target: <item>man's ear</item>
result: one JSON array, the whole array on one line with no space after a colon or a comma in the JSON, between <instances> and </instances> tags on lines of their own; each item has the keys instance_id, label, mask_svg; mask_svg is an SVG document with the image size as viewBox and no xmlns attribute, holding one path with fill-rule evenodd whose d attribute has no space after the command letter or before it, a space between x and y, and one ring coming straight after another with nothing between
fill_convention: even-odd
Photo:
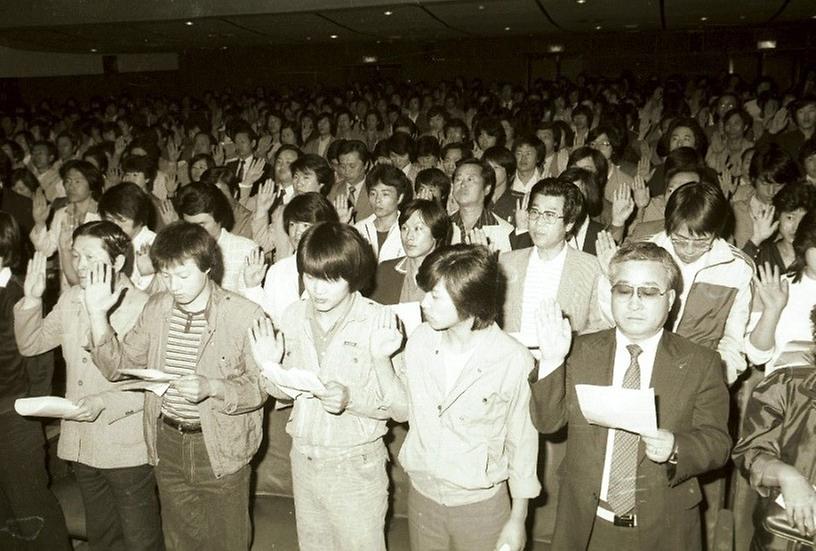
<instances>
[{"instance_id":1,"label":"man's ear","mask_svg":"<svg viewBox=\"0 0 816 551\"><path fill-rule=\"evenodd\" d=\"M565 225L565 231L568 236L575 226L576 222L571 222Z\"/></svg>"},{"instance_id":2,"label":"man's ear","mask_svg":"<svg viewBox=\"0 0 816 551\"><path fill-rule=\"evenodd\" d=\"M674 305L676 297L676 292L674 289L670 289L667 291L667 295L669 302L669 310L671 310Z\"/></svg>"},{"instance_id":3,"label":"man's ear","mask_svg":"<svg viewBox=\"0 0 816 551\"><path fill-rule=\"evenodd\" d=\"M122 254L116 256L113 262L113 266L114 272L118 273L119 272L121 271L125 263L125 259L124 255L120 255Z\"/></svg>"}]
</instances>

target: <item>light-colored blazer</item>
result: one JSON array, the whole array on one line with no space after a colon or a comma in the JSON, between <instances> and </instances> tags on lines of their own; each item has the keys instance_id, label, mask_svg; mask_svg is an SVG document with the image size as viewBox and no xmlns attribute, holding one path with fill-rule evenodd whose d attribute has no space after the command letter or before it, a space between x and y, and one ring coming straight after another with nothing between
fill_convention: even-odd
<instances>
[{"instance_id":1,"label":"light-colored blazer","mask_svg":"<svg viewBox=\"0 0 816 551\"><path fill-rule=\"evenodd\" d=\"M598 305L598 280L603 276L596 257L567 246L566 256L556 298L560 307L570 321L572 330L578 334L588 333L609 327L602 315ZM503 309L503 329L511 333L520 331L521 324L524 287L530 256L536 248L531 247L505 253L499 255L499 263L508 281Z\"/></svg>"}]
</instances>

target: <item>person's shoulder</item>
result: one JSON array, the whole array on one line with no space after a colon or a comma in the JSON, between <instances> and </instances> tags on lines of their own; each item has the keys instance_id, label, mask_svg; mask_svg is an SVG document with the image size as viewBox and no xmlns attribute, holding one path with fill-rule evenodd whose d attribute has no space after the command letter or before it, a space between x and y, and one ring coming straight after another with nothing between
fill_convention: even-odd
<instances>
[{"instance_id":1,"label":"person's shoulder","mask_svg":"<svg viewBox=\"0 0 816 551\"><path fill-rule=\"evenodd\" d=\"M505 265L514 265L522 261L530 255L533 247L528 247L524 248L503 252L500 253L498 259L500 264Z\"/></svg>"},{"instance_id":2,"label":"person's shoulder","mask_svg":"<svg viewBox=\"0 0 816 551\"><path fill-rule=\"evenodd\" d=\"M572 248L574 247L567 246L567 261L575 268L594 273L601 273L600 265L597 257L591 254Z\"/></svg>"},{"instance_id":3,"label":"person's shoulder","mask_svg":"<svg viewBox=\"0 0 816 551\"><path fill-rule=\"evenodd\" d=\"M213 289L214 299L213 303L219 305L216 307L224 309L226 314L232 322L251 321L256 318L246 318L246 316L256 314L263 315L263 311L257 303L235 292L224 289L220 287L214 286Z\"/></svg>"},{"instance_id":4,"label":"person's shoulder","mask_svg":"<svg viewBox=\"0 0 816 551\"><path fill-rule=\"evenodd\" d=\"M753 276L755 268L754 261L750 256L741 249L730 243L727 243L729 250L733 256L737 266L742 273L743 277L748 277L749 279Z\"/></svg>"},{"instance_id":5,"label":"person's shoulder","mask_svg":"<svg viewBox=\"0 0 816 551\"><path fill-rule=\"evenodd\" d=\"M573 350L576 351L583 349L591 349L605 343L607 343L615 338L615 328L611 328L589 333L582 334L573 337Z\"/></svg>"},{"instance_id":6,"label":"person's shoulder","mask_svg":"<svg viewBox=\"0 0 816 551\"><path fill-rule=\"evenodd\" d=\"M713 364L720 368L722 361L720 354L715 350L694 342L687 338L669 331L664 331L663 343L673 349L678 356L695 358L691 365L704 367L709 364Z\"/></svg>"},{"instance_id":7,"label":"person's shoulder","mask_svg":"<svg viewBox=\"0 0 816 551\"><path fill-rule=\"evenodd\" d=\"M259 247L253 240L227 231L224 235L225 240L229 245L230 247L237 248L253 250Z\"/></svg>"}]
</instances>

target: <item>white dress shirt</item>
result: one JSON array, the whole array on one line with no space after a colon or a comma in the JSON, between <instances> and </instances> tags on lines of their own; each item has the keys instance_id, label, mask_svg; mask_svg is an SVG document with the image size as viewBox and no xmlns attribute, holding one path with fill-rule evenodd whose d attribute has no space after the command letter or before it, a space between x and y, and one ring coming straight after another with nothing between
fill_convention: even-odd
<instances>
[{"instance_id":1,"label":"white dress shirt","mask_svg":"<svg viewBox=\"0 0 816 551\"><path fill-rule=\"evenodd\" d=\"M222 252L223 263L224 267L221 285L222 288L230 291L237 292L246 287L243 276L243 272L246 258L259 246L254 241L240 236L235 235L222 228L221 233L217 242Z\"/></svg>"},{"instance_id":2,"label":"white dress shirt","mask_svg":"<svg viewBox=\"0 0 816 551\"><path fill-rule=\"evenodd\" d=\"M522 295L522 306L520 331L523 336L529 337L534 343L537 339L536 313L543 299L555 299L557 295L566 257L566 245L562 244L562 248L556 256L549 260L540 259L537 247L532 247L526 273Z\"/></svg>"},{"instance_id":3,"label":"white dress shirt","mask_svg":"<svg viewBox=\"0 0 816 551\"><path fill-rule=\"evenodd\" d=\"M152 246L153 241L155 240L156 234L145 226L143 226L139 233L134 236L132 240L132 244L134 251L134 258L138 257L138 251L145 245ZM136 288L142 290L146 290L154 278L155 274L142 275L139 270L138 263L134 261L133 268L130 278Z\"/></svg>"},{"instance_id":4,"label":"white dress shirt","mask_svg":"<svg viewBox=\"0 0 816 551\"><path fill-rule=\"evenodd\" d=\"M651 388L651 382L655 358L658 346L663 334L662 328L657 334L643 341L634 342L620 332L620 330L616 330L616 344L613 369L612 387L622 387L625 374L631 362L631 356L626 347L631 344L636 344L640 346L642 351L638 357L641 379L641 389ZM601 484L600 497L603 502L607 500L612 455L616 429L609 429Z\"/></svg>"}]
</instances>

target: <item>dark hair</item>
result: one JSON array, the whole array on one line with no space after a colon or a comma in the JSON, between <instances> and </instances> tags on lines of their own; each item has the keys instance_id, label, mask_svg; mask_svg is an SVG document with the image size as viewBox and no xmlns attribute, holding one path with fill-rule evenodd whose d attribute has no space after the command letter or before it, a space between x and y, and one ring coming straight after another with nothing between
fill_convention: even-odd
<instances>
[{"instance_id":1,"label":"dark hair","mask_svg":"<svg viewBox=\"0 0 816 551\"><path fill-rule=\"evenodd\" d=\"M543 161L546 156L546 148L542 141L537 136L529 134L522 134L524 133L518 135L514 138L512 150L513 155L516 155L519 148L526 145L535 149L537 157L537 164Z\"/></svg>"},{"instance_id":2,"label":"dark hair","mask_svg":"<svg viewBox=\"0 0 816 551\"><path fill-rule=\"evenodd\" d=\"M188 164L188 176L190 176L190 182L194 182L192 180L191 172L193 165L200 161L204 161L207 166L207 170L215 168L216 164L213 158L210 154L202 153L193 156L190 160ZM202 177L203 179L203 172Z\"/></svg>"},{"instance_id":3,"label":"dark hair","mask_svg":"<svg viewBox=\"0 0 816 551\"><path fill-rule=\"evenodd\" d=\"M47 151L50 158L56 157L57 153L56 146L52 142L44 140L40 140L32 143L30 147L30 150L33 155L34 148L38 147L45 147Z\"/></svg>"},{"instance_id":4,"label":"dark hair","mask_svg":"<svg viewBox=\"0 0 816 551\"><path fill-rule=\"evenodd\" d=\"M816 248L816 212L811 210L803 217L798 226L793 243L795 255L795 259L789 270L788 274L793 276L793 283L801 281L806 267L806 254L809 249Z\"/></svg>"},{"instance_id":5,"label":"dark hair","mask_svg":"<svg viewBox=\"0 0 816 551\"><path fill-rule=\"evenodd\" d=\"M255 142L257 139L257 135L250 124L245 121L239 121L232 127L231 138L234 142L238 135L239 134L245 134L248 138L250 142Z\"/></svg>"},{"instance_id":6,"label":"dark hair","mask_svg":"<svg viewBox=\"0 0 816 551\"><path fill-rule=\"evenodd\" d=\"M400 228L408 221L415 212L418 212L423 221L428 227L435 242L435 248L449 245L452 238L452 223L444 207L435 201L420 199L416 199L406 204L400 214L398 223Z\"/></svg>"},{"instance_id":7,"label":"dark hair","mask_svg":"<svg viewBox=\"0 0 816 551\"><path fill-rule=\"evenodd\" d=\"M408 135L402 132L395 132L387 141L389 152L402 156L407 154L412 162L416 160L416 145L413 139Z\"/></svg>"},{"instance_id":8,"label":"dark hair","mask_svg":"<svg viewBox=\"0 0 816 551\"><path fill-rule=\"evenodd\" d=\"M504 168L507 175L508 180L512 179L516 171L516 160L514 155L506 147L497 145L489 148L485 150L482 156L483 161L492 162Z\"/></svg>"},{"instance_id":9,"label":"dark hair","mask_svg":"<svg viewBox=\"0 0 816 551\"><path fill-rule=\"evenodd\" d=\"M445 108L438 105L434 105L429 109L427 113L427 117L428 121L436 116L441 116L446 123L449 117L447 112Z\"/></svg>"},{"instance_id":10,"label":"dark hair","mask_svg":"<svg viewBox=\"0 0 816 551\"><path fill-rule=\"evenodd\" d=\"M602 135L606 135L612 150L610 158L611 162L618 163L620 160L626 145L624 138L619 130L614 125L602 123L588 132L587 140L589 145Z\"/></svg>"},{"instance_id":11,"label":"dark hair","mask_svg":"<svg viewBox=\"0 0 816 551\"><path fill-rule=\"evenodd\" d=\"M74 170L78 172L84 177L88 184L92 198L97 201L104 188L104 178L101 172L93 165L89 162L84 160L72 159L64 163L60 168L59 173L61 178L65 180L69 171Z\"/></svg>"},{"instance_id":12,"label":"dark hair","mask_svg":"<svg viewBox=\"0 0 816 551\"><path fill-rule=\"evenodd\" d=\"M21 272L24 256L22 235L20 227L16 219L10 214L0 210L0 255L4 267L8 267L15 275Z\"/></svg>"},{"instance_id":13,"label":"dark hair","mask_svg":"<svg viewBox=\"0 0 816 551\"><path fill-rule=\"evenodd\" d=\"M302 275L306 274L319 279L330 280L343 279L348 282L351 293L368 287L372 280L377 264L372 247L353 226L334 222L322 222L312 226L302 235L296 255L298 272Z\"/></svg>"},{"instance_id":14,"label":"dark hair","mask_svg":"<svg viewBox=\"0 0 816 551\"><path fill-rule=\"evenodd\" d=\"M783 213L789 213L801 209L807 211L816 209L816 191L812 185L804 183L795 183L793 184L784 186L774 197L772 201L775 211L775 215L777 218Z\"/></svg>"},{"instance_id":15,"label":"dark hair","mask_svg":"<svg viewBox=\"0 0 816 551\"><path fill-rule=\"evenodd\" d=\"M346 140L339 149L337 153L339 157L351 153L356 153L365 166L367 165L370 159L369 153L366 144L358 140Z\"/></svg>"},{"instance_id":16,"label":"dark hair","mask_svg":"<svg viewBox=\"0 0 816 551\"><path fill-rule=\"evenodd\" d=\"M131 240L123 230L113 222L103 220L101 221L93 221L82 224L74 230L72 237L74 241L79 237L84 236L98 238L113 263L120 254L124 258L124 262L121 272L130 277L132 272L134 261L134 255L133 246Z\"/></svg>"},{"instance_id":17,"label":"dark hair","mask_svg":"<svg viewBox=\"0 0 816 551\"><path fill-rule=\"evenodd\" d=\"M98 144L91 147L86 150L83 155L83 160L93 159L100 172L104 174L107 170L109 165L109 158L106 149L106 144Z\"/></svg>"},{"instance_id":18,"label":"dark hair","mask_svg":"<svg viewBox=\"0 0 816 551\"><path fill-rule=\"evenodd\" d=\"M392 126L392 135L405 134L413 139L417 133L417 128L414 122L409 117L402 115L396 119Z\"/></svg>"},{"instance_id":19,"label":"dark hair","mask_svg":"<svg viewBox=\"0 0 816 551\"><path fill-rule=\"evenodd\" d=\"M562 130L561 125L557 124L557 121L542 121L535 126L536 137L539 131L548 131L552 134L554 143L553 148L554 152L560 151L561 146ZM544 149L546 150L546 144ZM545 152L545 158L546 156L546 151Z\"/></svg>"},{"instance_id":20,"label":"dark hair","mask_svg":"<svg viewBox=\"0 0 816 551\"><path fill-rule=\"evenodd\" d=\"M463 159L458 163L454 173L454 179L457 172L462 168L466 166L475 166L480 168L480 175L483 181L483 189L490 188L486 194L486 201L491 196L495 188L496 181L495 172L491 166L486 161L473 158Z\"/></svg>"},{"instance_id":21,"label":"dark hair","mask_svg":"<svg viewBox=\"0 0 816 551\"><path fill-rule=\"evenodd\" d=\"M462 142L453 142L447 144L443 146L440 152L440 157L443 161L449 150L458 149L462 155L461 159L464 160L472 158L472 150L470 146L466 143Z\"/></svg>"},{"instance_id":22,"label":"dark hair","mask_svg":"<svg viewBox=\"0 0 816 551\"><path fill-rule=\"evenodd\" d=\"M506 142L506 133L498 118L491 117L485 117L478 120L475 125L474 134L474 138L478 139L479 135L483 132L497 140L494 147L503 147Z\"/></svg>"},{"instance_id":23,"label":"dark hair","mask_svg":"<svg viewBox=\"0 0 816 551\"><path fill-rule=\"evenodd\" d=\"M708 146L708 140L703 130L695 119L688 117L678 117L671 122L666 132L660 137L657 147L657 152L659 156L664 157L668 155L670 148L670 142L672 133L678 128L683 127L690 129L694 135L695 141L694 148L702 158L705 156Z\"/></svg>"},{"instance_id":24,"label":"dark hair","mask_svg":"<svg viewBox=\"0 0 816 551\"><path fill-rule=\"evenodd\" d=\"M439 142L435 136L420 136L416 143L416 154L417 158L424 156L431 155L438 159L440 158L441 148Z\"/></svg>"},{"instance_id":25,"label":"dark hair","mask_svg":"<svg viewBox=\"0 0 816 551\"><path fill-rule=\"evenodd\" d=\"M228 230L234 225L234 215L227 199L221 191L214 185L200 182L187 185L182 188L176 202L176 208L181 216L193 216L201 214L210 214L215 221Z\"/></svg>"},{"instance_id":26,"label":"dark hair","mask_svg":"<svg viewBox=\"0 0 816 551\"><path fill-rule=\"evenodd\" d=\"M335 176L334 171L326 159L318 155L312 154L304 154L291 163L290 168L293 175L297 172L305 173L309 171L313 171L320 185L320 194L327 195L335 183Z\"/></svg>"},{"instance_id":27,"label":"dark hair","mask_svg":"<svg viewBox=\"0 0 816 551\"><path fill-rule=\"evenodd\" d=\"M330 130L329 132L331 136L334 136L336 132L336 128L335 119L333 114L328 112L319 112L315 118L314 124L315 130L315 134L319 136L319 132L317 130L317 125L320 121L324 119L328 120L330 126Z\"/></svg>"},{"instance_id":28,"label":"dark hair","mask_svg":"<svg viewBox=\"0 0 816 551\"><path fill-rule=\"evenodd\" d=\"M723 230L728 222L729 204L718 186L704 182L690 182L679 187L669 198L666 205L664 226L667 234L671 235L681 224L686 224L690 233L698 235L710 234L716 237L722 237Z\"/></svg>"},{"instance_id":29,"label":"dark hair","mask_svg":"<svg viewBox=\"0 0 816 551\"><path fill-rule=\"evenodd\" d=\"M648 241L627 241L615 253L610 262L610 281L614 278L613 274L617 266L628 261L651 261L660 263L665 270L669 283L669 288L675 291L678 297L682 291L683 285L682 274L677 264L668 251L655 243Z\"/></svg>"},{"instance_id":30,"label":"dark hair","mask_svg":"<svg viewBox=\"0 0 816 551\"><path fill-rule=\"evenodd\" d=\"M500 311L501 275L496 255L485 247L476 245L458 244L450 246L437 248L426 257L418 270L417 282L422 291L429 292L443 279L445 287L452 300L460 319L474 318L472 330L485 329L494 323Z\"/></svg>"},{"instance_id":31,"label":"dark hair","mask_svg":"<svg viewBox=\"0 0 816 551\"><path fill-rule=\"evenodd\" d=\"M219 284L223 276L223 262L222 253L217 243L204 228L198 225L182 221L176 221L164 227L157 235L150 249L150 258L157 272L169 267L181 264L188 259L192 259L200 271L205 272L209 270L209 278Z\"/></svg>"},{"instance_id":32,"label":"dark hair","mask_svg":"<svg viewBox=\"0 0 816 551\"><path fill-rule=\"evenodd\" d=\"M775 183L785 185L796 182L800 177L799 167L787 152L774 142L758 147L751 161L749 171L749 178L753 186L760 179Z\"/></svg>"},{"instance_id":33,"label":"dark hair","mask_svg":"<svg viewBox=\"0 0 816 551\"><path fill-rule=\"evenodd\" d=\"M156 160L149 156L129 155L122 160L122 169L123 173L127 173L131 172L140 173L144 175L146 182L146 187L148 191L152 191L153 185L157 172L157 165Z\"/></svg>"},{"instance_id":34,"label":"dark hair","mask_svg":"<svg viewBox=\"0 0 816 551\"><path fill-rule=\"evenodd\" d=\"M414 186L415 194L419 189L421 185L438 188L440 192L440 200L443 207L447 205L447 201L451 190L451 182L447 175L441 170L437 168L430 168L419 171L416 176Z\"/></svg>"},{"instance_id":35,"label":"dark hair","mask_svg":"<svg viewBox=\"0 0 816 551\"><path fill-rule=\"evenodd\" d=\"M314 192L308 192L294 197L285 207L283 211L283 227L284 231L288 236L289 230L289 224L292 222L300 222L314 224L321 222L339 222L336 210L323 194Z\"/></svg>"},{"instance_id":36,"label":"dark hair","mask_svg":"<svg viewBox=\"0 0 816 551\"><path fill-rule=\"evenodd\" d=\"M727 123L730 118L734 116L739 116L743 125L743 131L744 133L751 129L753 125L753 119L748 112L741 108L737 107L732 109L725 113L722 119L724 124Z\"/></svg>"},{"instance_id":37,"label":"dark hair","mask_svg":"<svg viewBox=\"0 0 816 551\"><path fill-rule=\"evenodd\" d=\"M412 199L413 191L413 187L410 180L403 171L392 165L388 164L378 164L373 167L366 176L365 181L365 186L368 193L373 187L379 183L394 188L398 195L402 195L401 206Z\"/></svg>"},{"instance_id":38,"label":"dark hair","mask_svg":"<svg viewBox=\"0 0 816 551\"><path fill-rule=\"evenodd\" d=\"M36 176L27 168L19 168L12 171L10 179L11 187L18 181L22 182L33 194L40 186Z\"/></svg>"},{"instance_id":39,"label":"dark hair","mask_svg":"<svg viewBox=\"0 0 816 551\"><path fill-rule=\"evenodd\" d=\"M569 156L567 167L576 166L578 162L586 158L591 159L595 168L595 173L602 196L608 179L608 163L605 157L597 150L588 146L583 146L574 150Z\"/></svg>"},{"instance_id":40,"label":"dark hair","mask_svg":"<svg viewBox=\"0 0 816 551\"><path fill-rule=\"evenodd\" d=\"M155 218L155 209L149 196L135 183L124 182L107 190L100 199L98 205L98 213L104 218L127 218L132 220L135 225L147 226L151 225Z\"/></svg>"},{"instance_id":41,"label":"dark hair","mask_svg":"<svg viewBox=\"0 0 816 551\"><path fill-rule=\"evenodd\" d=\"M810 157L816 154L816 138L812 137L805 141L802 145L799 150L798 159L801 169L802 173L804 173L805 161Z\"/></svg>"},{"instance_id":42,"label":"dark hair","mask_svg":"<svg viewBox=\"0 0 816 551\"><path fill-rule=\"evenodd\" d=\"M585 201L585 214L591 217L599 216L603 208L603 195L596 174L586 169L576 166L571 166L566 169L559 175L558 179L562 181L571 183L580 182L583 184L583 190ZM584 223L582 218L576 222L579 226Z\"/></svg>"},{"instance_id":43,"label":"dark hair","mask_svg":"<svg viewBox=\"0 0 816 551\"><path fill-rule=\"evenodd\" d=\"M563 221L565 225L573 224L572 226L566 233L566 238L569 239L578 231L580 222L581 224L586 216L583 193L572 182L562 180L558 178L544 178L536 183L531 189L529 197L528 209L532 207L535 197L539 195L543 196L558 197L562 197L564 202L563 209Z\"/></svg>"},{"instance_id":44,"label":"dark hair","mask_svg":"<svg viewBox=\"0 0 816 551\"><path fill-rule=\"evenodd\" d=\"M593 124L594 120L594 114L591 108L585 105L581 104L573 108L571 118L574 120L577 115L584 115L587 120L587 128L591 128Z\"/></svg>"}]
</instances>

